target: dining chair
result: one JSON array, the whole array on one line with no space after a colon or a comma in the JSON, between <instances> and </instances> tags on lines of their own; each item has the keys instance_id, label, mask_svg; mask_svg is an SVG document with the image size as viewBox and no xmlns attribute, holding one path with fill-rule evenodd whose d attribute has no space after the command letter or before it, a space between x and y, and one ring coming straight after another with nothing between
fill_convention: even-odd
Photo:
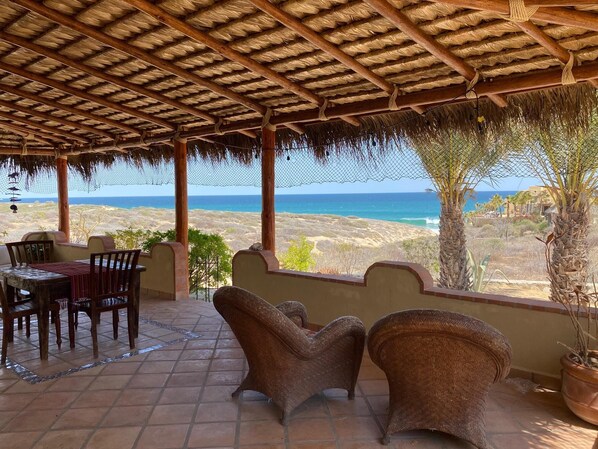
<instances>
[{"instance_id":1,"label":"dining chair","mask_svg":"<svg viewBox=\"0 0 598 449\"><path fill-rule=\"evenodd\" d=\"M0 317L2 320L3 333L2 331L2 348L0 364L5 364L7 356L8 342L13 340L13 332L14 320L20 318L26 318L26 337L30 338L30 317L38 313L38 306L33 300L17 301L11 301L9 302L4 292L4 289L0 288ZM62 345L60 319L56 319L55 324L58 348ZM58 313L60 306L57 302L52 302L49 307L50 313Z\"/></svg>"},{"instance_id":2,"label":"dining chair","mask_svg":"<svg viewBox=\"0 0 598 449\"><path fill-rule=\"evenodd\" d=\"M98 358L98 347L97 330L101 313L112 312L113 320L113 337L116 341L118 337L119 309L127 309L129 347L134 350L135 344L135 320L138 304L135 300L135 287L134 276L139 257L140 250L121 250L90 254L90 263L89 297L76 300L70 299L68 307L69 333L70 346L74 348L75 334L75 316L80 310L88 315L91 321L91 330L94 357Z\"/></svg>"},{"instance_id":3,"label":"dining chair","mask_svg":"<svg viewBox=\"0 0 598 449\"><path fill-rule=\"evenodd\" d=\"M12 266L16 267L22 264L48 263L54 261L54 249L52 240L31 240L27 241L7 242L6 246ZM32 296L28 291L22 290L16 290L16 298L14 299L16 303L22 303L33 300ZM56 323L59 318L60 307L51 307L51 319L52 323ZM23 317L18 317L18 329L22 329L22 323ZM29 327L30 316L25 316L26 326ZM14 298L8 298L9 302Z\"/></svg>"}]
</instances>

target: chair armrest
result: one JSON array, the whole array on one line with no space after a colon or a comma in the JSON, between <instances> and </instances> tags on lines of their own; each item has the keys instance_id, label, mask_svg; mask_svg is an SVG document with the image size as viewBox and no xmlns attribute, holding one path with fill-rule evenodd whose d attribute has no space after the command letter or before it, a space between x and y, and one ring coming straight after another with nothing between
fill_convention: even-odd
<instances>
[{"instance_id":1,"label":"chair armrest","mask_svg":"<svg viewBox=\"0 0 598 449\"><path fill-rule=\"evenodd\" d=\"M306 327L308 321L307 316L307 311L304 305L297 301L286 301L279 304L275 307L280 311L298 326L302 328Z\"/></svg>"},{"instance_id":2,"label":"chair armrest","mask_svg":"<svg viewBox=\"0 0 598 449\"><path fill-rule=\"evenodd\" d=\"M309 348L309 352L314 356L319 353L333 346L336 341L346 337L353 337L359 344L360 340L362 346L365 339L365 327L363 323L359 318L352 316L345 316L338 318L331 322L317 333L311 339L312 343Z\"/></svg>"}]
</instances>

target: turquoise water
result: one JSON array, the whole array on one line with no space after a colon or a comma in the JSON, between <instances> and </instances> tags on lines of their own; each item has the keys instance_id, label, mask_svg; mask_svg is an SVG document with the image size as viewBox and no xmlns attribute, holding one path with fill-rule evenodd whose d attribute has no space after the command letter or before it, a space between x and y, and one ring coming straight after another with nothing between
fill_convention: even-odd
<instances>
[{"instance_id":1,"label":"turquoise water","mask_svg":"<svg viewBox=\"0 0 598 449\"><path fill-rule=\"evenodd\" d=\"M277 195L275 199L276 212L308 214L328 214L344 216L352 216L405 223L434 229L438 227L440 205L435 192L415 192L411 193L335 194ZM196 209L243 212L259 212L261 208L261 196L238 195L234 196L189 196L189 209ZM70 197L70 204L83 204L104 205L123 208L143 207L166 208L174 209L174 197L164 196L140 196L136 197ZM473 210L475 203L487 202L496 192L502 196L514 194L514 191L481 191L468 201L465 210ZM23 202L48 201L48 199L23 198Z\"/></svg>"}]
</instances>

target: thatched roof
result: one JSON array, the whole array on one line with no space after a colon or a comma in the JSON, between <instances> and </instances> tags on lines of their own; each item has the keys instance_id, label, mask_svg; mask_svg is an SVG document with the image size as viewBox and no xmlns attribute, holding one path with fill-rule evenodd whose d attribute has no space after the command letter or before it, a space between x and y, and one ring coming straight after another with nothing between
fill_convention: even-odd
<instances>
[{"instance_id":1,"label":"thatched roof","mask_svg":"<svg viewBox=\"0 0 598 449\"><path fill-rule=\"evenodd\" d=\"M110 163L117 158L157 161L172 154L168 143L174 136L190 138L195 154L216 160L230 156L248 160L259 146L260 128L265 121L278 127L278 145L287 147L311 145L316 152L367 147L373 135L379 140L415 135L449 127L465 129L471 126L473 107L486 118L487 127L499 129L509 120L522 118L540 125L556 118L573 127L583 123L597 104L598 66L598 4L588 1L526 0L528 17L511 19L507 0L455 0L433 1L388 0L166 0L162 1L134 0L0 0L0 154L47 158L27 164L29 172L52 162L53 155L66 154L85 171L96 162Z\"/></svg>"}]
</instances>

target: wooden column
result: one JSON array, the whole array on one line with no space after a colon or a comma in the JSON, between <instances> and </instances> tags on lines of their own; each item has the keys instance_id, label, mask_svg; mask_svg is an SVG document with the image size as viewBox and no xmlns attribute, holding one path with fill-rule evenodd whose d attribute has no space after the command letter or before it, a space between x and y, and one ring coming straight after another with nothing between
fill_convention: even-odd
<instances>
[{"instance_id":1,"label":"wooden column","mask_svg":"<svg viewBox=\"0 0 598 449\"><path fill-rule=\"evenodd\" d=\"M56 160L57 182L58 206L58 215L59 219L58 226L58 230L64 233L66 237L66 241L70 241L70 224L69 211L68 188L68 175L67 156L59 156Z\"/></svg>"},{"instance_id":2,"label":"wooden column","mask_svg":"<svg viewBox=\"0 0 598 449\"><path fill-rule=\"evenodd\" d=\"M188 204L187 181L187 152L186 139L174 139L175 186L175 225L176 241L181 243L188 252Z\"/></svg>"},{"instance_id":3,"label":"wooden column","mask_svg":"<svg viewBox=\"0 0 598 449\"><path fill-rule=\"evenodd\" d=\"M175 138L173 142L174 146L175 190L175 237L177 242L181 243L184 249L180 262L175 271L175 275L176 291L188 296L189 292L188 237L188 193L187 184L188 180L187 173L187 139Z\"/></svg>"},{"instance_id":4,"label":"wooden column","mask_svg":"<svg viewBox=\"0 0 598 449\"><path fill-rule=\"evenodd\" d=\"M275 204L274 200L275 186L275 131L266 128L262 128L262 227L262 241L263 249L275 252Z\"/></svg>"}]
</instances>

